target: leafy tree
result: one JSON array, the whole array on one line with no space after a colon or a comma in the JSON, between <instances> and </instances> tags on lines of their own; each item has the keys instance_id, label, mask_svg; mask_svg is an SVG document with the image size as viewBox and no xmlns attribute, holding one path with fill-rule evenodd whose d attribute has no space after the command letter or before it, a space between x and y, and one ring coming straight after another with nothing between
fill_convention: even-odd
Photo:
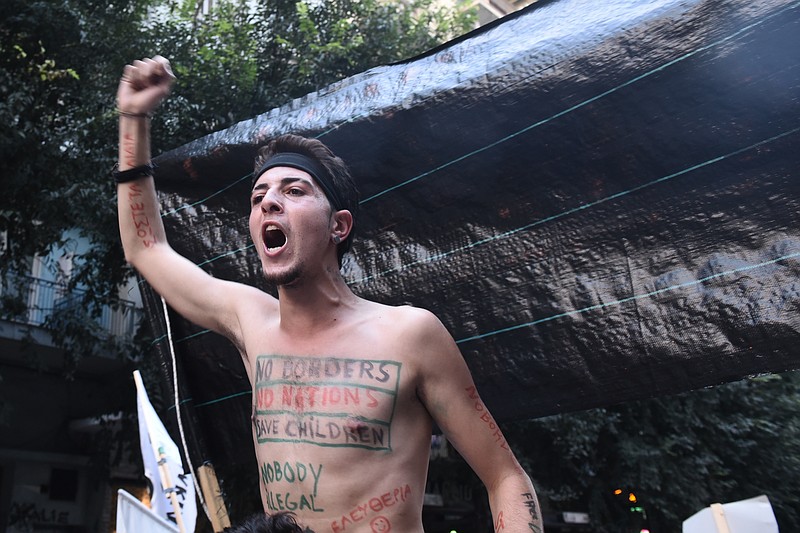
<instances>
[{"instance_id":1,"label":"leafy tree","mask_svg":"<svg viewBox=\"0 0 800 533\"><path fill-rule=\"evenodd\" d=\"M463 33L474 26L474 13L468 10L432 9L432 0L415 0L408 2L387 2L379 0L337 0L321 2L299 2L295 0L271 0L259 2L221 1L205 16L199 19L193 1L173 6L172 15L155 21L152 26L154 50L170 58L179 80L161 115L170 117L162 130L154 128L157 146L176 146L269 110L340 80L378 65L398 61L423 52Z\"/></svg>"},{"instance_id":2,"label":"leafy tree","mask_svg":"<svg viewBox=\"0 0 800 533\"><path fill-rule=\"evenodd\" d=\"M407 2L388 2L380 0L341 0L334 2L297 2L293 0L277 0L261 3L254 17L258 29L258 74L254 104L267 108L322 88L335 81L379 65L401 60L428 50L474 27L475 13L464 8L463 1L458 2L460 8L448 10L433 8L433 0L415 0Z\"/></svg>"},{"instance_id":3,"label":"leafy tree","mask_svg":"<svg viewBox=\"0 0 800 533\"><path fill-rule=\"evenodd\" d=\"M634 493L645 512L651 531L679 531L683 520L712 503L735 501L765 494L769 497L782 530L797 530L800 526L800 514L796 507L800 494L800 422L797 415L800 404L800 372L768 375L693 392L583 412L564 414L508 425L509 442L527 443L519 448L525 465L538 482L543 494L554 506L564 510L589 509L598 531L627 531L642 516L630 511L629 493ZM614 495L615 489L622 489L621 495Z\"/></svg>"},{"instance_id":4,"label":"leafy tree","mask_svg":"<svg viewBox=\"0 0 800 533\"><path fill-rule=\"evenodd\" d=\"M97 318L103 304L115 302L116 289L130 273L120 259L109 199L113 190L105 176L115 149L108 140L114 120L112 86L125 56L137 48L137 22L145 15L148 1L118 7L100 1L28 2L10 0L0 5L0 116L8 126L0 135L0 158L3 166L4 194L0 200L0 231L8 237L0 269L0 279L4 279L3 315L12 315L26 306L15 299L24 295L13 288L16 279L8 274L28 272L30 258L66 244L68 231L77 228L96 245L86 255L77 258L72 285L85 289L85 309L90 309L88 316ZM94 321L72 321L70 328L60 327L72 318L67 310L51 315L50 328L67 353L67 376L71 375L79 354L92 353L109 342L117 353L131 347L106 338L93 327Z\"/></svg>"},{"instance_id":5,"label":"leafy tree","mask_svg":"<svg viewBox=\"0 0 800 533\"><path fill-rule=\"evenodd\" d=\"M106 175L116 158L116 122L114 96L122 67L133 59L158 53L171 59L179 80L174 93L154 120L154 150L172 148L282 104L294 98L381 63L398 60L423 51L468 29L473 20L469 15L430 9L430 0L392 4L375 1L332 0L323 2L221 0L209 14L201 15L197 0L140 0L118 3L84 0L37 2L8 0L0 5L0 116L10 127L0 133L0 151L5 193L0 199L0 232L7 234L7 245L0 268L0 280L10 272L24 272L33 254L45 255L64 241L66 232L77 228L94 246L76 258L71 284L85 289L84 308L98 313L102 304L113 303L117 286L133 272L125 265L118 241L113 187ZM86 348L99 345L98 333L67 316L52 315L51 324L73 363ZM4 290L3 313L9 315L20 309ZM128 345L111 347L121 353L131 349Z\"/></svg>"}]
</instances>

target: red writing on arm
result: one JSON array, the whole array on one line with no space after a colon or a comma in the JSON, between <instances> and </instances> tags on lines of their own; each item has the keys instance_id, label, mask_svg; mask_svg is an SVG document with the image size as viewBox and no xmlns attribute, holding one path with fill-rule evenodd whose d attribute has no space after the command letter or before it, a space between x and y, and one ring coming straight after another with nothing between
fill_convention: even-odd
<instances>
[{"instance_id":1,"label":"red writing on arm","mask_svg":"<svg viewBox=\"0 0 800 533\"><path fill-rule=\"evenodd\" d=\"M123 134L122 151L123 158L124 162L127 166L132 167L136 166L135 153L135 142L132 135L127 132Z\"/></svg>"},{"instance_id":2,"label":"red writing on arm","mask_svg":"<svg viewBox=\"0 0 800 533\"><path fill-rule=\"evenodd\" d=\"M145 212L145 206L141 201L136 201L142 197L141 189L136 185L132 184L129 188L128 196L130 203L131 214L132 220L136 229L137 235L142 241L143 245L148 248L156 244L157 240L150 224L149 218Z\"/></svg>"},{"instance_id":3,"label":"red writing on arm","mask_svg":"<svg viewBox=\"0 0 800 533\"><path fill-rule=\"evenodd\" d=\"M474 400L474 407L476 411L480 413L480 418L490 430L495 439L496 443L504 450L510 450L504 436L491 415L482 402L477 392L476 387L470 386L465 389L468 394L470 399Z\"/></svg>"}]
</instances>

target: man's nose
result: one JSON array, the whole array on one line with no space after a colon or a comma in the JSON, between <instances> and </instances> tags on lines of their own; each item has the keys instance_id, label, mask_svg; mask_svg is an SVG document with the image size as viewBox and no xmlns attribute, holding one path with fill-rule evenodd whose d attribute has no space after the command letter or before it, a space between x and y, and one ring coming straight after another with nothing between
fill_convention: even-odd
<instances>
[{"instance_id":1,"label":"man's nose","mask_svg":"<svg viewBox=\"0 0 800 533\"><path fill-rule=\"evenodd\" d=\"M282 212L282 206L280 202L275 193L268 191L265 195L261 202L261 208L263 213L272 212Z\"/></svg>"}]
</instances>

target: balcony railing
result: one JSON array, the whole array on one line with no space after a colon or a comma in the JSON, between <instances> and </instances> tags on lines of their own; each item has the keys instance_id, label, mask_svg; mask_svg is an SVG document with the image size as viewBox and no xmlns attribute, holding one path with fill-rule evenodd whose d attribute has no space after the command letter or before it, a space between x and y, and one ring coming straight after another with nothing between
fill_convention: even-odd
<instances>
[{"instance_id":1,"label":"balcony railing","mask_svg":"<svg viewBox=\"0 0 800 533\"><path fill-rule=\"evenodd\" d=\"M55 312L69 311L86 312L82 300L85 292L80 290L68 290L64 284L28 276L7 276L3 281L0 292L5 298L14 299L25 307L5 318L32 326L44 326L51 315ZM98 317L93 319L104 332L111 336L132 338L142 311L132 302L118 299L114 306L106 305L102 306Z\"/></svg>"}]
</instances>

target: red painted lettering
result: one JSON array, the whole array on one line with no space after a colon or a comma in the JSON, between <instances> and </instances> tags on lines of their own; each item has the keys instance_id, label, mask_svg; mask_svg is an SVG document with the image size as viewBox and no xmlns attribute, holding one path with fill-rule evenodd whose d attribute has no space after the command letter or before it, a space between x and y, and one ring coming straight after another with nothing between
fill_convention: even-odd
<instances>
[{"instance_id":1,"label":"red painted lettering","mask_svg":"<svg viewBox=\"0 0 800 533\"><path fill-rule=\"evenodd\" d=\"M367 389L366 391L366 395L369 401L368 400L367 407L375 408L378 404L378 400L375 398L374 393L372 390Z\"/></svg>"},{"instance_id":2,"label":"red painted lettering","mask_svg":"<svg viewBox=\"0 0 800 533\"><path fill-rule=\"evenodd\" d=\"M371 521L370 524L371 531L374 533L387 533L391 531L391 523L386 517L382 516L378 516Z\"/></svg>"},{"instance_id":3,"label":"red painted lettering","mask_svg":"<svg viewBox=\"0 0 800 533\"><path fill-rule=\"evenodd\" d=\"M266 388L262 388L258 390L257 397L257 409L265 409L271 407L274 400L274 392L270 389Z\"/></svg>"},{"instance_id":4,"label":"red painted lettering","mask_svg":"<svg viewBox=\"0 0 800 533\"><path fill-rule=\"evenodd\" d=\"M135 143L133 137L131 134L127 132L123 134L123 138L122 149L125 162L127 166L134 167L135 165L134 151Z\"/></svg>"},{"instance_id":5,"label":"red painted lettering","mask_svg":"<svg viewBox=\"0 0 800 533\"><path fill-rule=\"evenodd\" d=\"M475 400L475 410L479 412L479 418L488 428L491 431L496 443L504 450L510 450L501 431L479 398L475 387L472 386L465 389L467 391L469 398Z\"/></svg>"},{"instance_id":6,"label":"red painted lettering","mask_svg":"<svg viewBox=\"0 0 800 533\"><path fill-rule=\"evenodd\" d=\"M331 530L335 533L346 531L347 526L366 519L370 512L377 513L400 502L405 502L411 491L410 485L407 484L396 488L379 496L373 497L354 508L348 513L331 523ZM391 531L391 525L388 519L383 516L379 516L372 519L370 525L373 532L380 533Z\"/></svg>"},{"instance_id":7,"label":"red painted lettering","mask_svg":"<svg viewBox=\"0 0 800 533\"><path fill-rule=\"evenodd\" d=\"M371 498L369 501L369 505L371 510L375 512L380 512L383 508L384 507L380 498Z\"/></svg>"}]
</instances>

